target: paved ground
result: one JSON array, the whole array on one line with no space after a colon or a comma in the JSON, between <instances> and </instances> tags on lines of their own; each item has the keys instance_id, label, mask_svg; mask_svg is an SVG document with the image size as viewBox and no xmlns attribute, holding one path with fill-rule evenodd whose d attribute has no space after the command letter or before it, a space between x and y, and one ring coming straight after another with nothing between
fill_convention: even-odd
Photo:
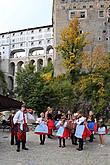
<instances>
[{"instance_id":1,"label":"paved ground","mask_svg":"<svg viewBox=\"0 0 110 165\"><path fill-rule=\"evenodd\" d=\"M0 165L110 165L110 135L106 135L105 138L105 145L102 149L98 144L98 137L96 136L95 142L90 144L88 141L84 147L84 151L80 152L76 150L76 147L72 146L70 140L66 140L67 146L66 148L59 148L57 143L58 143L57 139L52 139L54 140L48 139L47 138L46 143L44 146L40 146L39 143L39 137L32 132L28 132L27 145L29 149L30 150L26 151L21 150L20 154L16 152L16 146L11 146L10 143L10 136L8 132L0 132Z\"/></svg>"}]
</instances>

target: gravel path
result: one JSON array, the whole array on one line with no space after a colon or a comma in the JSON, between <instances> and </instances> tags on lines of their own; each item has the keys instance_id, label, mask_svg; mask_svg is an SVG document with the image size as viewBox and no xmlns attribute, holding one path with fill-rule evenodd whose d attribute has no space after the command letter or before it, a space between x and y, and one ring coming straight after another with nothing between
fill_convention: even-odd
<instances>
[{"instance_id":1,"label":"gravel path","mask_svg":"<svg viewBox=\"0 0 110 165\"><path fill-rule=\"evenodd\" d=\"M45 145L43 146L39 145L39 137L32 132L29 132L27 136L27 145L30 149L27 151L21 150L19 154L16 151L16 146L11 146L10 143L10 136L8 132L2 132L1 130L0 135L0 165L110 165L110 135L106 135L105 138L105 146L101 148L98 144L98 136L96 136L96 140L92 143L86 142L86 145L84 145L84 150L80 152L76 150L77 146L72 146L70 140L66 140L66 148L59 148L57 143L58 143L57 139L47 139Z\"/></svg>"}]
</instances>

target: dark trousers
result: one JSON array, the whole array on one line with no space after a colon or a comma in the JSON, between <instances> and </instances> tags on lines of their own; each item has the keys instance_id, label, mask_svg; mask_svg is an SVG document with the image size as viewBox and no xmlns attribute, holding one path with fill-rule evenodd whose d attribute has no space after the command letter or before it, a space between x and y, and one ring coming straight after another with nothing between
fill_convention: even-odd
<instances>
[{"instance_id":1,"label":"dark trousers","mask_svg":"<svg viewBox=\"0 0 110 165\"><path fill-rule=\"evenodd\" d=\"M63 138L59 138L59 147L61 147L62 145L62 141L63 139L63 147L65 147L65 139Z\"/></svg>"},{"instance_id":2,"label":"dark trousers","mask_svg":"<svg viewBox=\"0 0 110 165\"><path fill-rule=\"evenodd\" d=\"M17 150L20 151L20 142L22 142L22 149L23 149L27 148L25 147L26 141L26 132L22 131L18 131L17 134Z\"/></svg>"},{"instance_id":3,"label":"dark trousers","mask_svg":"<svg viewBox=\"0 0 110 165\"><path fill-rule=\"evenodd\" d=\"M17 143L17 132L16 132L13 130L11 130L11 145L14 145L14 140L15 142L16 145Z\"/></svg>"},{"instance_id":4,"label":"dark trousers","mask_svg":"<svg viewBox=\"0 0 110 165\"><path fill-rule=\"evenodd\" d=\"M88 141L93 142L94 136L92 130L91 132L92 134L90 136L90 140Z\"/></svg>"},{"instance_id":5,"label":"dark trousers","mask_svg":"<svg viewBox=\"0 0 110 165\"><path fill-rule=\"evenodd\" d=\"M44 144L45 140L45 135L40 135L40 141L41 143L39 144Z\"/></svg>"},{"instance_id":6,"label":"dark trousers","mask_svg":"<svg viewBox=\"0 0 110 165\"><path fill-rule=\"evenodd\" d=\"M79 149L83 150L83 139L81 138L79 138Z\"/></svg>"},{"instance_id":7,"label":"dark trousers","mask_svg":"<svg viewBox=\"0 0 110 165\"><path fill-rule=\"evenodd\" d=\"M71 140L72 144L76 145L77 143L77 137L75 137L75 133L71 133Z\"/></svg>"}]
</instances>

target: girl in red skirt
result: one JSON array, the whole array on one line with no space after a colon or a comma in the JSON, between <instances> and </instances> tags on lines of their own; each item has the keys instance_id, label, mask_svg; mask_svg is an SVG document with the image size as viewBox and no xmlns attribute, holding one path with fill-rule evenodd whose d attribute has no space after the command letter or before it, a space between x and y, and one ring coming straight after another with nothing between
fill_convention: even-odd
<instances>
[{"instance_id":1,"label":"girl in red skirt","mask_svg":"<svg viewBox=\"0 0 110 165\"><path fill-rule=\"evenodd\" d=\"M67 127L67 122L65 116L63 116L59 122L58 122L56 126L58 127L58 130L56 135L59 139L59 147L60 147L64 148L65 146L65 138L68 138L69 136L69 131ZM63 144L62 146L62 142L63 140Z\"/></svg>"}]
</instances>

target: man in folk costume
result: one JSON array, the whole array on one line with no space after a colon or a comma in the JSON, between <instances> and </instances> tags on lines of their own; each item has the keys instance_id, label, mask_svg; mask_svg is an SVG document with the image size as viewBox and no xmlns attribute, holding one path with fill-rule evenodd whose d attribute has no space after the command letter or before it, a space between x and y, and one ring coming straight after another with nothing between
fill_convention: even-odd
<instances>
[{"instance_id":1,"label":"man in folk costume","mask_svg":"<svg viewBox=\"0 0 110 165\"><path fill-rule=\"evenodd\" d=\"M9 124L11 128L11 145L14 145L14 141L15 139L15 144L17 144L17 125L13 123L13 119L15 115L15 111L13 110L12 109L11 114L8 119Z\"/></svg>"},{"instance_id":2,"label":"man in folk costume","mask_svg":"<svg viewBox=\"0 0 110 165\"><path fill-rule=\"evenodd\" d=\"M78 114L78 119L76 121L77 127L76 125L76 130L75 135L79 140L79 148L77 148L78 151L82 151L83 149L83 137L85 140L85 138L90 136L91 134L91 133L85 124L86 118L84 117L83 116L82 112L78 112L79 116Z\"/></svg>"},{"instance_id":3,"label":"man in folk costume","mask_svg":"<svg viewBox=\"0 0 110 165\"><path fill-rule=\"evenodd\" d=\"M26 132L30 131L29 130L27 125L27 121L28 119L31 120L35 120L33 116L29 113L26 111L26 107L24 103L21 107L21 111L20 109L15 115L13 119L14 124L17 124L17 141L18 139L17 144L17 152L20 152L20 143L22 140L22 149L24 150L28 150L28 147L27 149L25 145L26 143Z\"/></svg>"}]
</instances>

